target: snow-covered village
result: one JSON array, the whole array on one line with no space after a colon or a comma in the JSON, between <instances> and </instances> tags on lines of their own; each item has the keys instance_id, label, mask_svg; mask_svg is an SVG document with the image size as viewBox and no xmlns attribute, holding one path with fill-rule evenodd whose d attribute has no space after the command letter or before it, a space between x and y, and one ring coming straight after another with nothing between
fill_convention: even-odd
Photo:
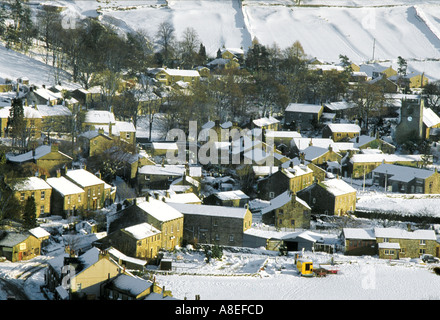
<instances>
[{"instance_id":1,"label":"snow-covered village","mask_svg":"<svg viewBox=\"0 0 440 320\"><path fill-rule=\"evenodd\" d=\"M440 4L433 0L107 0L73 0L41 1L0 0L0 300L139 300L188 301L351 300L439 300L440 292ZM219 309L220 313L262 315L264 305L250 305L245 309ZM170 311L185 314L185 308Z\"/></svg>"}]
</instances>

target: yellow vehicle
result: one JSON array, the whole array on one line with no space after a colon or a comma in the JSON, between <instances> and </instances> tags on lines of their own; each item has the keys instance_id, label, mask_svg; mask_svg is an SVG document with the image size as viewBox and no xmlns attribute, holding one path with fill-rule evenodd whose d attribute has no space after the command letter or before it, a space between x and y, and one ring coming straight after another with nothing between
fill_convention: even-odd
<instances>
[{"instance_id":1,"label":"yellow vehicle","mask_svg":"<svg viewBox=\"0 0 440 320\"><path fill-rule=\"evenodd\" d=\"M312 260L304 259L297 259L296 265L297 269L301 276L310 277L314 276L313 265L313 264Z\"/></svg>"}]
</instances>

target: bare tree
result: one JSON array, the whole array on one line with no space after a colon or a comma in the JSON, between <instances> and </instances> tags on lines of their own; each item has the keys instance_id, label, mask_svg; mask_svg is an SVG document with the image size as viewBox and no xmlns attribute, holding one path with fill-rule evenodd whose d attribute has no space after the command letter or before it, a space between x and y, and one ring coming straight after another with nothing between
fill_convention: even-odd
<instances>
[{"instance_id":1,"label":"bare tree","mask_svg":"<svg viewBox=\"0 0 440 320\"><path fill-rule=\"evenodd\" d=\"M165 21L160 24L157 31L156 36L156 41L159 46L161 50L160 51L163 57L165 63L169 63L173 53L173 48L175 41L175 30L171 23Z\"/></svg>"}]
</instances>

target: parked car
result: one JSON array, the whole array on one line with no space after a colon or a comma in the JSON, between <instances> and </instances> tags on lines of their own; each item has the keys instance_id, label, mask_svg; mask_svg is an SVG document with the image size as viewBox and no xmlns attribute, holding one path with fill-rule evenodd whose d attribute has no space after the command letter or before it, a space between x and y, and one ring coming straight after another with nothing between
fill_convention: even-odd
<instances>
[{"instance_id":1,"label":"parked car","mask_svg":"<svg viewBox=\"0 0 440 320\"><path fill-rule=\"evenodd\" d=\"M424 254L423 256L422 254L422 258L421 256L423 262L428 263L440 263L440 259L437 258L432 255L428 254Z\"/></svg>"}]
</instances>

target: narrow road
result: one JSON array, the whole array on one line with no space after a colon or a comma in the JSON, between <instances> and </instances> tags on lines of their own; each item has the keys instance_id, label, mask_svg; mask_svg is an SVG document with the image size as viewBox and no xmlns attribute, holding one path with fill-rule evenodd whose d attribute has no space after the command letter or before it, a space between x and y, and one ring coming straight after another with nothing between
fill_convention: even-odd
<instances>
[{"instance_id":1,"label":"narrow road","mask_svg":"<svg viewBox=\"0 0 440 320\"><path fill-rule=\"evenodd\" d=\"M9 280L0 278L0 290L6 293L8 297L10 296L12 297L16 300L30 300L29 298L24 291L23 288L13 281L15 280Z\"/></svg>"}]
</instances>

